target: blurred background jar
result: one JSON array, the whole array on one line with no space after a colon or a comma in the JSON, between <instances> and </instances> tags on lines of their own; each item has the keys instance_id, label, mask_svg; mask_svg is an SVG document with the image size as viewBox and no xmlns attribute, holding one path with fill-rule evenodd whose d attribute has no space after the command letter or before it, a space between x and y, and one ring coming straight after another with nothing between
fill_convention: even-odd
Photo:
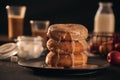
<instances>
[{"instance_id":1,"label":"blurred background jar","mask_svg":"<svg viewBox=\"0 0 120 80\"><path fill-rule=\"evenodd\" d=\"M18 52L18 56L22 59L28 60L31 59L39 58L41 56L44 49L42 44L42 40L43 38L39 36L37 37L22 36L19 36L18 38L17 36L17 40Z\"/></svg>"},{"instance_id":2,"label":"blurred background jar","mask_svg":"<svg viewBox=\"0 0 120 80\"><path fill-rule=\"evenodd\" d=\"M112 8L112 3L110 2L99 2L99 7L96 13L94 20L94 32L97 33L114 33L115 29L115 18Z\"/></svg>"}]
</instances>

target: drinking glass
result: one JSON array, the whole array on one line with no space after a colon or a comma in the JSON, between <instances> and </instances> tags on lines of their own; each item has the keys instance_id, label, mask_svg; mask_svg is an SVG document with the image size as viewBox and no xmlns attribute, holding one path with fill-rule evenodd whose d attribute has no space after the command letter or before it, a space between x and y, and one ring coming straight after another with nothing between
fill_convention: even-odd
<instances>
[{"instance_id":1,"label":"drinking glass","mask_svg":"<svg viewBox=\"0 0 120 80\"><path fill-rule=\"evenodd\" d=\"M24 18L26 10L26 6L11 6L7 5L6 7L8 18L8 36L10 39L17 38L19 36L23 35L24 19Z\"/></svg>"},{"instance_id":2,"label":"drinking glass","mask_svg":"<svg viewBox=\"0 0 120 80\"><path fill-rule=\"evenodd\" d=\"M43 20L45 21L37 20L30 20L30 23L32 32L32 36L35 36L33 37L37 36L41 36L43 39L43 46L46 47L47 37L46 33L47 35L47 30L49 26L50 22L49 20Z\"/></svg>"}]
</instances>

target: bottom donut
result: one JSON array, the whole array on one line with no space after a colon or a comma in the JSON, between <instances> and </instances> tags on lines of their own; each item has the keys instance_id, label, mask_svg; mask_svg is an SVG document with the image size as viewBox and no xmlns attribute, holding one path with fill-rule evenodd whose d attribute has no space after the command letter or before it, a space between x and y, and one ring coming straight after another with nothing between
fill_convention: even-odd
<instances>
[{"instance_id":1,"label":"bottom donut","mask_svg":"<svg viewBox=\"0 0 120 80\"><path fill-rule=\"evenodd\" d=\"M45 59L46 64L52 67L62 67L67 68L74 67L79 65L83 65L87 63L87 61L88 57L86 52L82 52L78 54L57 54L53 52L49 52L47 56L46 57L46 61Z\"/></svg>"}]
</instances>

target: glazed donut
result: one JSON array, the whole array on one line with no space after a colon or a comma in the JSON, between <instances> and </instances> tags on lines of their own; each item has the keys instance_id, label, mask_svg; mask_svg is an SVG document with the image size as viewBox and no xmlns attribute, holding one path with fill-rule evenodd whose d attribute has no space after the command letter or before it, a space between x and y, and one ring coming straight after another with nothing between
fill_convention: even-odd
<instances>
[{"instance_id":1,"label":"glazed donut","mask_svg":"<svg viewBox=\"0 0 120 80\"><path fill-rule=\"evenodd\" d=\"M63 40L83 40L84 39L85 40L88 36L88 31L86 27L80 24L56 24L49 26L48 30L47 35L49 38L53 38L53 39L58 41Z\"/></svg>"},{"instance_id":2,"label":"glazed donut","mask_svg":"<svg viewBox=\"0 0 120 80\"><path fill-rule=\"evenodd\" d=\"M87 64L88 59L88 55L87 51L83 51L85 52L81 52L78 54L74 54L74 67L78 66L79 65L83 65Z\"/></svg>"},{"instance_id":3,"label":"glazed donut","mask_svg":"<svg viewBox=\"0 0 120 80\"><path fill-rule=\"evenodd\" d=\"M87 63L87 58L88 58L86 53L84 52L78 53L80 54L74 54L72 57L71 54L57 54L53 52L49 52L47 56L46 57L46 61L45 59L46 64L52 67L65 67L66 68L75 67L79 65L83 65Z\"/></svg>"},{"instance_id":4,"label":"glazed donut","mask_svg":"<svg viewBox=\"0 0 120 80\"><path fill-rule=\"evenodd\" d=\"M82 52L87 49L87 42L85 40L79 41L63 41L59 42L52 39L49 39L47 42L47 48L51 51L58 53L65 54L69 54L73 53L76 54Z\"/></svg>"},{"instance_id":5,"label":"glazed donut","mask_svg":"<svg viewBox=\"0 0 120 80\"><path fill-rule=\"evenodd\" d=\"M49 52L47 56L46 57L46 62L45 60L46 64L47 64L51 66L52 67L71 67L72 65L72 60L69 53L69 55L60 55L53 52Z\"/></svg>"}]
</instances>

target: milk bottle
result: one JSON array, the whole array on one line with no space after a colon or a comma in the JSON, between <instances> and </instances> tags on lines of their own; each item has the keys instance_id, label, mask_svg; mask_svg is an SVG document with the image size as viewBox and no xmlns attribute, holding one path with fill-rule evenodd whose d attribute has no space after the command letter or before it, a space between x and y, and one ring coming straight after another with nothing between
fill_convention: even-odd
<instances>
[{"instance_id":1,"label":"milk bottle","mask_svg":"<svg viewBox=\"0 0 120 80\"><path fill-rule=\"evenodd\" d=\"M114 33L115 29L115 19L114 14L112 8L112 3L108 2L107 3L99 2L99 7L96 13L94 20L94 32L97 33Z\"/></svg>"}]
</instances>

